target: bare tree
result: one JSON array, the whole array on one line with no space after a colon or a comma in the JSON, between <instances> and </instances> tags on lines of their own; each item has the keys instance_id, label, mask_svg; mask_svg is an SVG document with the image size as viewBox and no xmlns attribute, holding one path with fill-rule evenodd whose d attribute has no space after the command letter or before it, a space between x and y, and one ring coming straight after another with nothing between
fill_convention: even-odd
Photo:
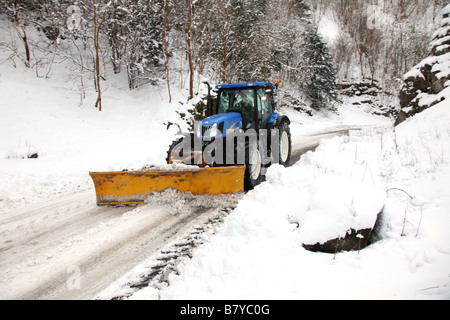
<instances>
[{"instance_id":1,"label":"bare tree","mask_svg":"<svg viewBox=\"0 0 450 320\"><path fill-rule=\"evenodd\" d=\"M12 10L15 26L18 33L23 43L25 51L25 59L24 63L27 68L30 68L30 63L31 57L30 48L26 31L26 25L27 19L23 19L20 17L20 13L23 9L21 5L22 1L20 0L15 0L12 4L12 8L9 9Z\"/></svg>"},{"instance_id":2,"label":"bare tree","mask_svg":"<svg viewBox=\"0 0 450 320\"><path fill-rule=\"evenodd\" d=\"M192 53L192 47L191 49L192 41L192 31L193 11L193 7L192 0L187 0L188 2L188 13L189 11L188 18L186 35L187 37L187 51L189 66L189 70L190 74L189 79L189 99L192 99L194 96L193 92L194 80L194 71Z\"/></svg>"},{"instance_id":3,"label":"bare tree","mask_svg":"<svg viewBox=\"0 0 450 320\"><path fill-rule=\"evenodd\" d=\"M95 107L102 111L102 99L101 95L100 74L100 64L99 51L100 43L99 45L100 30L105 20L106 15L108 7L110 6L111 2L108 3L104 9L103 15L101 17L99 21L97 17L98 13L98 5L95 0L93 0L93 13L94 33L94 37L95 59L95 71L96 83L98 95L95 105Z\"/></svg>"},{"instance_id":4,"label":"bare tree","mask_svg":"<svg viewBox=\"0 0 450 320\"><path fill-rule=\"evenodd\" d=\"M169 104L172 101L170 85L170 71L168 63L168 34L167 36L168 30L168 26L169 4L169 0L164 0L163 15L163 48L164 62L166 73L166 79L168 91L169 99Z\"/></svg>"}]
</instances>

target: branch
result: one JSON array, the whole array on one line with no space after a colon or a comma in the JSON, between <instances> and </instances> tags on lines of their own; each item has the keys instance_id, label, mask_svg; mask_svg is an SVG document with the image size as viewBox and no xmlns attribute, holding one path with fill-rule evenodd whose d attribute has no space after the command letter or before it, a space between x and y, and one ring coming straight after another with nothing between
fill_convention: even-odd
<instances>
[{"instance_id":1,"label":"branch","mask_svg":"<svg viewBox=\"0 0 450 320\"><path fill-rule=\"evenodd\" d=\"M406 194L410 199L414 199L414 197L412 196L404 190L399 188L389 188L391 189L387 189L386 192L388 192L392 190L395 190L400 191Z\"/></svg>"}]
</instances>

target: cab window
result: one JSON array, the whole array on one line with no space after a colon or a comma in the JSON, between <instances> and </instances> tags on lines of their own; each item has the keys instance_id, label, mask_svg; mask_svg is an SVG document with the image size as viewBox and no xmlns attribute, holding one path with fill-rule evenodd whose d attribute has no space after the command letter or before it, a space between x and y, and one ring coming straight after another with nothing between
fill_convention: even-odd
<instances>
[{"instance_id":1,"label":"cab window","mask_svg":"<svg viewBox=\"0 0 450 320\"><path fill-rule=\"evenodd\" d=\"M234 109L245 109L245 111L250 111L253 107L253 95L254 89L237 89L235 90L229 90L223 91L219 94L218 101L218 114L225 113L229 110Z\"/></svg>"},{"instance_id":2,"label":"cab window","mask_svg":"<svg viewBox=\"0 0 450 320\"><path fill-rule=\"evenodd\" d=\"M272 113L272 99L270 94L266 93L265 89L262 88L257 90L258 115L258 119L261 128L267 128L267 124L270 117Z\"/></svg>"}]
</instances>

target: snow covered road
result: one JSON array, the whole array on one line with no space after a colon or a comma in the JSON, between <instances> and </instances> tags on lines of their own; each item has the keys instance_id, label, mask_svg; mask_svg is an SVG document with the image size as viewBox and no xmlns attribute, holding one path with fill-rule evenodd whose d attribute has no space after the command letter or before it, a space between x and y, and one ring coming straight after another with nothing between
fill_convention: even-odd
<instances>
[{"instance_id":1,"label":"snow covered road","mask_svg":"<svg viewBox=\"0 0 450 320\"><path fill-rule=\"evenodd\" d=\"M292 138L292 153L291 158L290 165L292 165L298 161L299 161L301 156L307 152L315 150L319 145L321 140L326 139L330 139L334 137L344 135L348 135L350 128L346 128L344 129L334 129L328 130L322 133L318 133L313 135L296 136ZM355 130L359 128L355 127L351 129Z\"/></svg>"},{"instance_id":2,"label":"snow covered road","mask_svg":"<svg viewBox=\"0 0 450 320\"><path fill-rule=\"evenodd\" d=\"M167 244L182 236L194 226L204 223L209 218L218 214L219 210L232 206L235 199L229 199L221 202L213 201L206 206L202 203L187 204L188 209L178 213L175 206L186 205L186 199L174 199L180 203L171 203L167 196L137 208L123 207L96 207L94 188L64 196L52 201L31 205L5 213L0 216L0 299L92 299L101 291L143 261L156 254ZM348 128L309 136L293 136L293 152L292 163L296 162L302 154L317 147L321 140L348 133Z\"/></svg>"},{"instance_id":3,"label":"snow covered road","mask_svg":"<svg viewBox=\"0 0 450 320\"><path fill-rule=\"evenodd\" d=\"M189 213L175 214L164 207L149 205L136 208L124 207L96 207L94 189L62 198L56 201L11 212L1 217L0 238L0 299L89 299L105 287L143 260L154 254L168 242L186 231L194 220L198 221L213 214L209 209L199 210Z\"/></svg>"}]
</instances>

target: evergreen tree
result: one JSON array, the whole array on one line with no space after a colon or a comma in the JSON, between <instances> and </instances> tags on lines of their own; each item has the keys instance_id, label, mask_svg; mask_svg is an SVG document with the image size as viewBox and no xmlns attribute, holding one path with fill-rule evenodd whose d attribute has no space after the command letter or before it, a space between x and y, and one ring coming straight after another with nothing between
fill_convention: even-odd
<instances>
[{"instance_id":1,"label":"evergreen tree","mask_svg":"<svg viewBox=\"0 0 450 320\"><path fill-rule=\"evenodd\" d=\"M233 12L231 21L232 39L232 43L230 61L231 69L233 73L232 78L233 81L255 81L267 78L270 74L270 68L267 62L267 57L264 53L266 48L265 35L261 27L261 23L266 16L268 0L232 0L232 7Z\"/></svg>"},{"instance_id":2,"label":"evergreen tree","mask_svg":"<svg viewBox=\"0 0 450 320\"><path fill-rule=\"evenodd\" d=\"M121 68L126 59L126 52L127 44L125 40L130 30L129 29L127 24L129 20L129 10L125 7L121 1L115 1L112 5L105 27L106 33L109 39L109 44L111 48L111 61L113 65L113 69L116 74L121 72Z\"/></svg>"},{"instance_id":3,"label":"evergreen tree","mask_svg":"<svg viewBox=\"0 0 450 320\"><path fill-rule=\"evenodd\" d=\"M336 79L335 72L332 62L332 58L325 43L321 38L316 29L310 27L306 35L305 41L303 45L304 81L303 86L311 101L311 107L315 109L326 108L331 108L330 104L337 99Z\"/></svg>"},{"instance_id":4,"label":"evergreen tree","mask_svg":"<svg viewBox=\"0 0 450 320\"><path fill-rule=\"evenodd\" d=\"M130 90L140 85L139 78L143 76L143 82L147 82L152 79L157 71L162 73L162 69L163 63L163 48L162 44L163 30L163 18L162 5L156 0L137 0L129 6L129 18L128 22L129 28L125 39L128 49L128 69L130 84Z\"/></svg>"},{"instance_id":5,"label":"evergreen tree","mask_svg":"<svg viewBox=\"0 0 450 320\"><path fill-rule=\"evenodd\" d=\"M271 0L270 7L267 20L263 30L267 30L265 40L265 47L270 48L269 57L269 63L272 70L272 75L286 83L294 84L299 82L303 78L304 71L303 66L302 47L306 32L311 23L311 12L309 6L302 0Z\"/></svg>"}]
</instances>

